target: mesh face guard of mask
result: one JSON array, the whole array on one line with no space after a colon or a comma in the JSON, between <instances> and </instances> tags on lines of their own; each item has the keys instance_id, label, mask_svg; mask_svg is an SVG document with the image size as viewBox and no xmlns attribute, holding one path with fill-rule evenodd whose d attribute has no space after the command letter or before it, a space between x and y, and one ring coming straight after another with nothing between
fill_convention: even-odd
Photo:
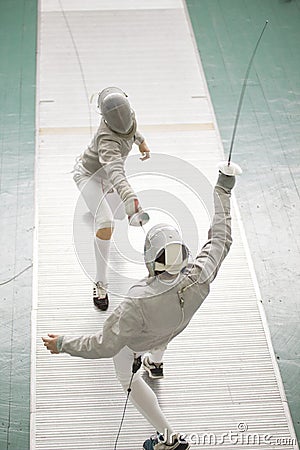
<instances>
[{"instance_id":1,"label":"mesh face guard of mask","mask_svg":"<svg viewBox=\"0 0 300 450\"><path fill-rule=\"evenodd\" d=\"M156 271L160 272L165 271L172 275L178 274L187 266L189 253L188 249L185 245L178 231L170 225L164 224L158 224L149 230L146 237L144 249L144 255L145 263L148 269L150 276L155 276ZM165 256L162 259L161 256Z\"/></svg>"},{"instance_id":2,"label":"mesh face guard of mask","mask_svg":"<svg viewBox=\"0 0 300 450\"><path fill-rule=\"evenodd\" d=\"M120 89L116 87L108 87L101 91L98 98L98 106L105 121L108 127L113 131L120 134L133 136L136 130L136 124L134 112L131 108L126 94Z\"/></svg>"}]
</instances>

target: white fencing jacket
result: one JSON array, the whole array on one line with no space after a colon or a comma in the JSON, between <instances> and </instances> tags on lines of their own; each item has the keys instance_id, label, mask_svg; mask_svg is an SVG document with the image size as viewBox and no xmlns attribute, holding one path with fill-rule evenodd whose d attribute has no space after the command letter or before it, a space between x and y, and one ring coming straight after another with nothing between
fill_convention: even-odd
<instances>
[{"instance_id":1,"label":"white fencing jacket","mask_svg":"<svg viewBox=\"0 0 300 450\"><path fill-rule=\"evenodd\" d=\"M214 190L214 197L215 211L211 227L208 234L208 239L193 263L188 266L183 272L169 282L166 278L163 274L142 280L130 288L128 296L112 313L105 322L102 330L94 334L74 337L70 336L60 336L58 343L58 351L85 358L109 358L117 354L125 345L137 352L143 352L164 347L186 327L209 293L211 283L216 276L221 264L228 252L232 243L231 230L230 203L230 190L217 185ZM165 289L168 282L168 290Z\"/></svg>"},{"instance_id":2,"label":"white fencing jacket","mask_svg":"<svg viewBox=\"0 0 300 450\"><path fill-rule=\"evenodd\" d=\"M93 174L101 169L100 176L105 179L115 188L124 203L128 199L137 197L126 178L124 166L125 161L134 143L139 145L145 140L140 132L135 129L127 135L120 134L111 130L102 119L99 127L90 144L77 160L89 174Z\"/></svg>"}]
</instances>

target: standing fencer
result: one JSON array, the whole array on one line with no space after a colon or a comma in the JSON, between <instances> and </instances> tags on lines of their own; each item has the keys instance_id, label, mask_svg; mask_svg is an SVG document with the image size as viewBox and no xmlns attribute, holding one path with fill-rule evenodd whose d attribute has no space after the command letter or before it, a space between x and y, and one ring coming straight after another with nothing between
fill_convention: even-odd
<instances>
[{"instance_id":1,"label":"standing fencer","mask_svg":"<svg viewBox=\"0 0 300 450\"><path fill-rule=\"evenodd\" d=\"M97 308L104 311L108 308L107 281L107 264L109 256L110 242L114 227L114 218L122 219L127 215L129 219L138 214L138 225L146 223L149 218L147 214L142 212L137 196L127 180L124 168L125 161L134 143L138 145L142 155L140 159L144 161L150 157L150 151L143 136L137 129L135 114L131 107L126 94L120 89L116 87L107 87L98 95L98 104L102 117L100 125L89 146L76 160L76 164L74 168L74 181L81 192L85 202L94 217L95 225L94 248L96 260L96 277L93 292L93 302ZM130 221L131 224L137 223Z\"/></svg>"},{"instance_id":2,"label":"standing fencer","mask_svg":"<svg viewBox=\"0 0 300 450\"><path fill-rule=\"evenodd\" d=\"M113 358L117 376L124 390L128 389L132 373L133 360L148 353L142 362L147 371L156 375L158 366L162 376L162 356L167 345L174 337L184 330L209 293L210 286L230 248L232 242L231 231L230 201L231 191L235 183L235 175L241 173L240 167L232 163L229 167L226 162L219 166L220 173L214 191L214 216L208 235L208 239L193 263L188 262L188 250L176 229L166 224L156 225L148 231L145 242L144 254L149 276L134 285L129 291L128 296L113 312L104 323L103 330L95 334L76 337L49 334L47 338L42 338L45 346L52 353L66 353L84 358ZM160 408L155 394L137 370L132 380L130 400L158 433L143 443L144 450L186 450L190 447L188 442L175 433Z\"/></svg>"}]
</instances>

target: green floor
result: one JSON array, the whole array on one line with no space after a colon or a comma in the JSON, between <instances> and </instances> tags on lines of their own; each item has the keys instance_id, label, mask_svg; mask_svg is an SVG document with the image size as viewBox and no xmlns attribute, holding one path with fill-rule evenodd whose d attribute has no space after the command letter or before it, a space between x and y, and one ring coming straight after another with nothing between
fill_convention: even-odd
<instances>
[{"instance_id":1,"label":"green floor","mask_svg":"<svg viewBox=\"0 0 300 450\"><path fill-rule=\"evenodd\" d=\"M300 171L300 0L186 0L226 154L228 153L236 110L245 72L252 52L266 19L269 23L254 62L247 89L234 150L233 160L243 166L244 172L236 192L262 295L274 346L298 438L300 434L300 310L299 306L300 288L299 263L300 235L299 231L300 215L299 189Z\"/></svg>"},{"instance_id":2,"label":"green floor","mask_svg":"<svg viewBox=\"0 0 300 450\"><path fill-rule=\"evenodd\" d=\"M36 23L37 7L36 0L1 0L0 5L0 81L0 153L1 157L0 174L0 218L1 228L0 259L1 263L0 276L0 339L1 343L0 364L0 450L25 450L29 448L30 344L30 320L32 289L32 270L30 266L32 261L32 253L34 189L33 182L34 166L35 90ZM7 283L2 284L25 268L29 268L17 278Z\"/></svg>"}]
</instances>

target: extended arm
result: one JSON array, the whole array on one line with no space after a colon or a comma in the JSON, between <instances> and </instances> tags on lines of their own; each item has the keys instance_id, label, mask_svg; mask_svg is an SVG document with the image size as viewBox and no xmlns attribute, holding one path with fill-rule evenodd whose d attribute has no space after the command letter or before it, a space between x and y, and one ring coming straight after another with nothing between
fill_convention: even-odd
<instances>
[{"instance_id":1,"label":"extended arm","mask_svg":"<svg viewBox=\"0 0 300 450\"><path fill-rule=\"evenodd\" d=\"M127 179L125 172L124 166L125 160L121 155L120 146L121 144L116 140L105 138L106 139L101 139L98 145L100 146L99 155L99 160L105 171L107 177L114 187L118 193L124 203L130 199L137 199L137 195L136 195Z\"/></svg>"},{"instance_id":2,"label":"extended arm","mask_svg":"<svg viewBox=\"0 0 300 450\"><path fill-rule=\"evenodd\" d=\"M126 177L124 166L125 159L121 157L120 150L120 142L107 138L101 140L101 150L99 153L99 160L105 171L108 178L115 188L124 203L126 213L129 218L137 213L141 213L139 216L143 226L150 218L145 218L137 197ZM143 140L139 147L142 154L146 154L143 159L148 159L149 150L144 140ZM143 138L140 134L140 139L144 139ZM141 150L142 147L145 150Z\"/></svg>"},{"instance_id":3,"label":"extended arm","mask_svg":"<svg viewBox=\"0 0 300 450\"><path fill-rule=\"evenodd\" d=\"M196 258L196 266L198 270L199 280L201 282L211 283L215 278L222 263L228 253L232 243L230 205L230 201L231 191L235 183L235 175L228 176L221 172L220 171L217 183L214 189L214 215L212 223L208 233L208 240L202 248L200 253Z\"/></svg>"},{"instance_id":4,"label":"extended arm","mask_svg":"<svg viewBox=\"0 0 300 450\"><path fill-rule=\"evenodd\" d=\"M133 301L129 299L122 302L113 312L104 323L103 330L91 335L75 336L63 336L51 335L47 338L43 338L44 345L53 353L67 353L71 355L88 359L105 358L110 358L117 354L123 347L127 345L128 340L139 336L143 328L143 319Z\"/></svg>"}]
</instances>

